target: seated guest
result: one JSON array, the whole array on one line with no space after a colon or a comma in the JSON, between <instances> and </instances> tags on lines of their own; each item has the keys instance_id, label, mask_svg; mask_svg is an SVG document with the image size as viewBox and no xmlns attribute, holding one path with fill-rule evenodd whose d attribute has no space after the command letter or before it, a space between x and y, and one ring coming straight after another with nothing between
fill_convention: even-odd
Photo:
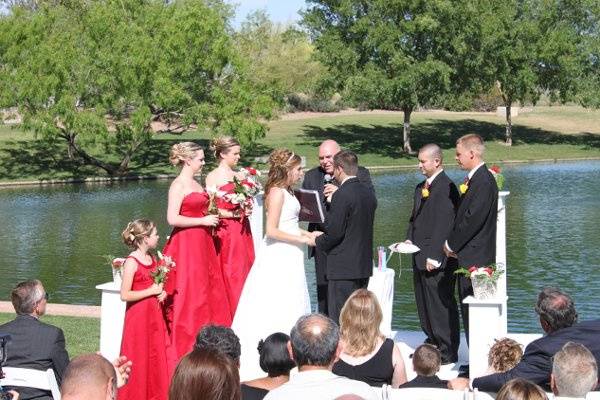
<instances>
[{"instance_id":1,"label":"seated guest","mask_svg":"<svg viewBox=\"0 0 600 400\"><path fill-rule=\"evenodd\" d=\"M511 380L504 385L497 394L496 400L548 400L548 397L541 387L529 381L519 378Z\"/></svg>"},{"instance_id":2,"label":"seated guest","mask_svg":"<svg viewBox=\"0 0 600 400\"><path fill-rule=\"evenodd\" d=\"M272 390L266 395L265 400L331 400L346 394L358 395L366 400L377 400L377 396L370 386L363 382L353 380L333 374L331 370L341 350L341 345L339 339L339 327L329 318L320 314L308 314L299 318L291 332L291 339L288 345L288 350L298 366L298 373L291 375L288 382Z\"/></svg>"},{"instance_id":3,"label":"seated guest","mask_svg":"<svg viewBox=\"0 0 600 400\"><path fill-rule=\"evenodd\" d=\"M340 327L341 341L343 345L340 360L336 362L333 368L334 374L365 382L372 386L380 387L384 384L391 385L395 388L407 381L404 363L400 350L393 340L382 335L379 329L382 319L382 312L377 299L373 293L365 289L357 289L348 299L340 312Z\"/></svg>"},{"instance_id":4,"label":"seated guest","mask_svg":"<svg viewBox=\"0 0 600 400\"><path fill-rule=\"evenodd\" d=\"M448 381L440 380L436 375L439 371L441 364L441 353L436 347L430 344L423 344L418 346L412 357L413 368L417 376L412 380L401 385L399 388L412 388L416 387L433 388L441 388L446 389Z\"/></svg>"},{"instance_id":5,"label":"seated guest","mask_svg":"<svg viewBox=\"0 0 600 400\"><path fill-rule=\"evenodd\" d=\"M61 395L63 400L77 400L81 399L92 400L110 400L116 398L117 388L117 376L113 365L102 356L97 354L86 354L74 358L67 367L61 387Z\"/></svg>"},{"instance_id":6,"label":"seated guest","mask_svg":"<svg viewBox=\"0 0 600 400\"><path fill-rule=\"evenodd\" d=\"M583 344L591 351L597 362L600 358L600 320L594 320L577 323L577 314L574 303L571 297L556 288L545 288L539 295L535 309L539 316L540 325L547 335L530 343L525 349L523 356L520 361L515 367L508 371L475 378L472 383L472 388L477 388L481 391L496 392L508 381L515 378L521 378L526 379L541 386L546 390L550 391L550 377L552 369L552 357L569 341ZM456 378L449 381L449 386L460 391L469 386L469 380L465 378Z\"/></svg>"},{"instance_id":7,"label":"seated guest","mask_svg":"<svg viewBox=\"0 0 600 400\"><path fill-rule=\"evenodd\" d=\"M238 366L226 354L210 349L199 350L195 349L182 358L175 370L169 390L169 400L194 400L198 399L209 400L241 400Z\"/></svg>"},{"instance_id":8,"label":"seated guest","mask_svg":"<svg viewBox=\"0 0 600 400\"><path fill-rule=\"evenodd\" d=\"M11 300L17 315L15 319L0 326L0 333L10 334L12 338L9 347L7 360L4 366L35 369L44 371L51 367L54 371L60 386L66 368L69 362L69 357L65 347L65 340L63 332L60 328L42 322L38 319L45 313L48 299L48 294L39 280L33 279L17 284L11 294ZM50 392L32 388L22 387L17 389L21 399L52 399Z\"/></svg>"},{"instance_id":9,"label":"seated guest","mask_svg":"<svg viewBox=\"0 0 600 400\"><path fill-rule=\"evenodd\" d=\"M494 344L491 348L488 354L488 365L489 373L494 373L505 372L515 367L521 359L523 354L522 346L514 340L509 338L501 338L503 339L496 340Z\"/></svg>"},{"instance_id":10,"label":"seated guest","mask_svg":"<svg viewBox=\"0 0 600 400\"><path fill-rule=\"evenodd\" d=\"M224 326L214 325L206 325L201 329L197 335L194 349L201 350L211 349L227 355L239 367L241 348L239 339L232 329Z\"/></svg>"},{"instance_id":11,"label":"seated guest","mask_svg":"<svg viewBox=\"0 0 600 400\"><path fill-rule=\"evenodd\" d=\"M118 357L112 364L106 360L103 356L96 354L85 354L74 358L69 364L65 372L61 388L61 395L63 400L77 400L81 399L90 400L112 400L116 398L117 394L116 389L121 387L127 382L131 368L131 362L124 356Z\"/></svg>"},{"instance_id":12,"label":"seated guest","mask_svg":"<svg viewBox=\"0 0 600 400\"><path fill-rule=\"evenodd\" d=\"M291 358L287 348L290 337L283 333L274 333L259 342L258 348L259 356L259 361L261 369L267 373L267 377L257 379L242 383L242 396L243 400L259 400L264 398L269 391L278 387L285 383L289 380L290 370L295 367L295 363Z\"/></svg>"},{"instance_id":13,"label":"seated guest","mask_svg":"<svg viewBox=\"0 0 600 400\"><path fill-rule=\"evenodd\" d=\"M563 346L561 350L554 355L551 378L551 386L555 400L566 399L585 398L588 392L593 391L596 387L598 383L598 369L596 361L592 353L583 345L570 342Z\"/></svg>"}]
</instances>

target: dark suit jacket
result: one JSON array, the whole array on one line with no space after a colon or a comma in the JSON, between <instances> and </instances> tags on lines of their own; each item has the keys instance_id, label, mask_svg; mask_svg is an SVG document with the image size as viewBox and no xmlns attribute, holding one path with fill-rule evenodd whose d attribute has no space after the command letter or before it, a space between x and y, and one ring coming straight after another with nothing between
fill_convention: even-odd
<instances>
[{"instance_id":1,"label":"dark suit jacket","mask_svg":"<svg viewBox=\"0 0 600 400\"><path fill-rule=\"evenodd\" d=\"M330 209L330 203L327 202L323 194L325 173L320 167L316 167L305 173L305 174L302 186L303 189L316 190L319 194L320 199L323 206L324 214L326 219ZM326 284L326 262L319 262L320 260L324 260L326 256L322 254L318 257L315 256L316 247L308 247L308 253L309 257L315 257L315 267L316 270L317 284ZM358 168L357 177L360 182L364 184L375 194L375 192L368 169L360 166ZM309 223L308 228L308 232L317 231L325 231L325 223ZM339 185L334 180L331 184Z\"/></svg>"},{"instance_id":2,"label":"dark suit jacket","mask_svg":"<svg viewBox=\"0 0 600 400\"><path fill-rule=\"evenodd\" d=\"M521 361L512 369L504 373L498 373L473 379L473 386L483 391L496 392L507 382L514 378L523 378L542 386L546 391L550 391L550 376L552 369L552 357L569 341L582 344L590 350L599 364L600 361L600 320L582 322L571 327L558 330L532 342L526 347Z\"/></svg>"},{"instance_id":3,"label":"dark suit jacket","mask_svg":"<svg viewBox=\"0 0 600 400\"><path fill-rule=\"evenodd\" d=\"M13 367L29 368L39 370L54 369L59 386L60 385L66 368L69 362L69 357L65 347L65 340L63 332L60 328L44 323L29 315L18 315L14 320L0 326L0 332L10 334L12 338L8 345L6 366ZM31 388L15 388L21 395L20 399L41 398L51 398L47 392Z\"/></svg>"},{"instance_id":4,"label":"dark suit jacket","mask_svg":"<svg viewBox=\"0 0 600 400\"><path fill-rule=\"evenodd\" d=\"M439 379L440 378L435 375L431 377L421 376L417 375L414 379L403 384L398 387L398 389L409 388L438 388L447 389L448 381Z\"/></svg>"},{"instance_id":5,"label":"dark suit jacket","mask_svg":"<svg viewBox=\"0 0 600 400\"><path fill-rule=\"evenodd\" d=\"M467 192L461 197L453 228L448 237L448 246L458 255L458 265L463 267L488 265L495 262L497 213L498 189L493 176L485 164L478 168L469 182Z\"/></svg>"},{"instance_id":6,"label":"dark suit jacket","mask_svg":"<svg viewBox=\"0 0 600 400\"><path fill-rule=\"evenodd\" d=\"M372 190L355 178L350 178L333 194L330 211L325 222L325 233L316 239L316 247L327 253L327 280L349 280L367 278L372 275L373 255L373 224L377 201Z\"/></svg>"},{"instance_id":7,"label":"dark suit jacket","mask_svg":"<svg viewBox=\"0 0 600 400\"><path fill-rule=\"evenodd\" d=\"M458 191L455 185L443 171L433 180L429 190L429 195L426 199L422 197L422 190L426 181L421 182L416 188L414 196L414 204L406 237L422 250L413 254L413 268L425 271L426 259L430 258L441 262L441 268L445 268L447 260L443 250L444 243L453 226L456 209L459 199Z\"/></svg>"}]
</instances>

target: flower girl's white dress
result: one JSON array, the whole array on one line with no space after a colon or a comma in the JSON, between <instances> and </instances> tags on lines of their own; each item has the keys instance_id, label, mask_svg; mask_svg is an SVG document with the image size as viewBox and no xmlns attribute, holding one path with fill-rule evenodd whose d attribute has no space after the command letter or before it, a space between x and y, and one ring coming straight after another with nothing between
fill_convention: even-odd
<instances>
[{"instance_id":1,"label":"flower girl's white dress","mask_svg":"<svg viewBox=\"0 0 600 400\"><path fill-rule=\"evenodd\" d=\"M260 368L257 347L260 340L275 332L282 332L288 334L299 317L311 311L304 267L304 253L301 246L271 239L265 236L259 249L254 263L246 280L233 322L232 328L240 339L241 345L240 376L241 382L266 375ZM288 233L299 235L298 217L300 205L297 199L285 189L273 188L285 192L278 228Z\"/></svg>"}]
</instances>

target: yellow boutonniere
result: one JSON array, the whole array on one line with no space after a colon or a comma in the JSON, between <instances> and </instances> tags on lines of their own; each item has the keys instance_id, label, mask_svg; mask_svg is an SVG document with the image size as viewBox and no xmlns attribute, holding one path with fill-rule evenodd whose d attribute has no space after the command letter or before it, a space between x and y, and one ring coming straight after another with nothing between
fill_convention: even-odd
<instances>
[{"instance_id":1,"label":"yellow boutonniere","mask_svg":"<svg viewBox=\"0 0 600 400\"><path fill-rule=\"evenodd\" d=\"M467 191L469 187L466 183L464 183L460 185L459 188L461 194L465 194Z\"/></svg>"},{"instance_id":2,"label":"yellow boutonniere","mask_svg":"<svg viewBox=\"0 0 600 400\"><path fill-rule=\"evenodd\" d=\"M429 193L429 189L425 188L422 188L422 198L426 198L429 197L430 191Z\"/></svg>"}]
</instances>

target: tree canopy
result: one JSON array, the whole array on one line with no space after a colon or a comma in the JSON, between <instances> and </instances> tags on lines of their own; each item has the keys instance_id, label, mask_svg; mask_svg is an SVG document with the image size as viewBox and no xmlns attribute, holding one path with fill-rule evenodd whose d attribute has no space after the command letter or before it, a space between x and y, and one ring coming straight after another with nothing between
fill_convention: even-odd
<instances>
[{"instance_id":1,"label":"tree canopy","mask_svg":"<svg viewBox=\"0 0 600 400\"><path fill-rule=\"evenodd\" d=\"M74 0L53 3L36 2L36 7L15 5L8 15L0 17L0 106L18 106L26 126L46 140L65 142L70 156L103 169L110 175L124 175L133 154L157 132L183 130L192 127L231 134L246 143L264 136L267 127L259 120L270 117L273 106L271 99L258 90L248 78L232 40L228 24L231 11L223 2L215 0L178 0L171 2L152 0L110 0L92 1Z\"/></svg>"}]
</instances>

